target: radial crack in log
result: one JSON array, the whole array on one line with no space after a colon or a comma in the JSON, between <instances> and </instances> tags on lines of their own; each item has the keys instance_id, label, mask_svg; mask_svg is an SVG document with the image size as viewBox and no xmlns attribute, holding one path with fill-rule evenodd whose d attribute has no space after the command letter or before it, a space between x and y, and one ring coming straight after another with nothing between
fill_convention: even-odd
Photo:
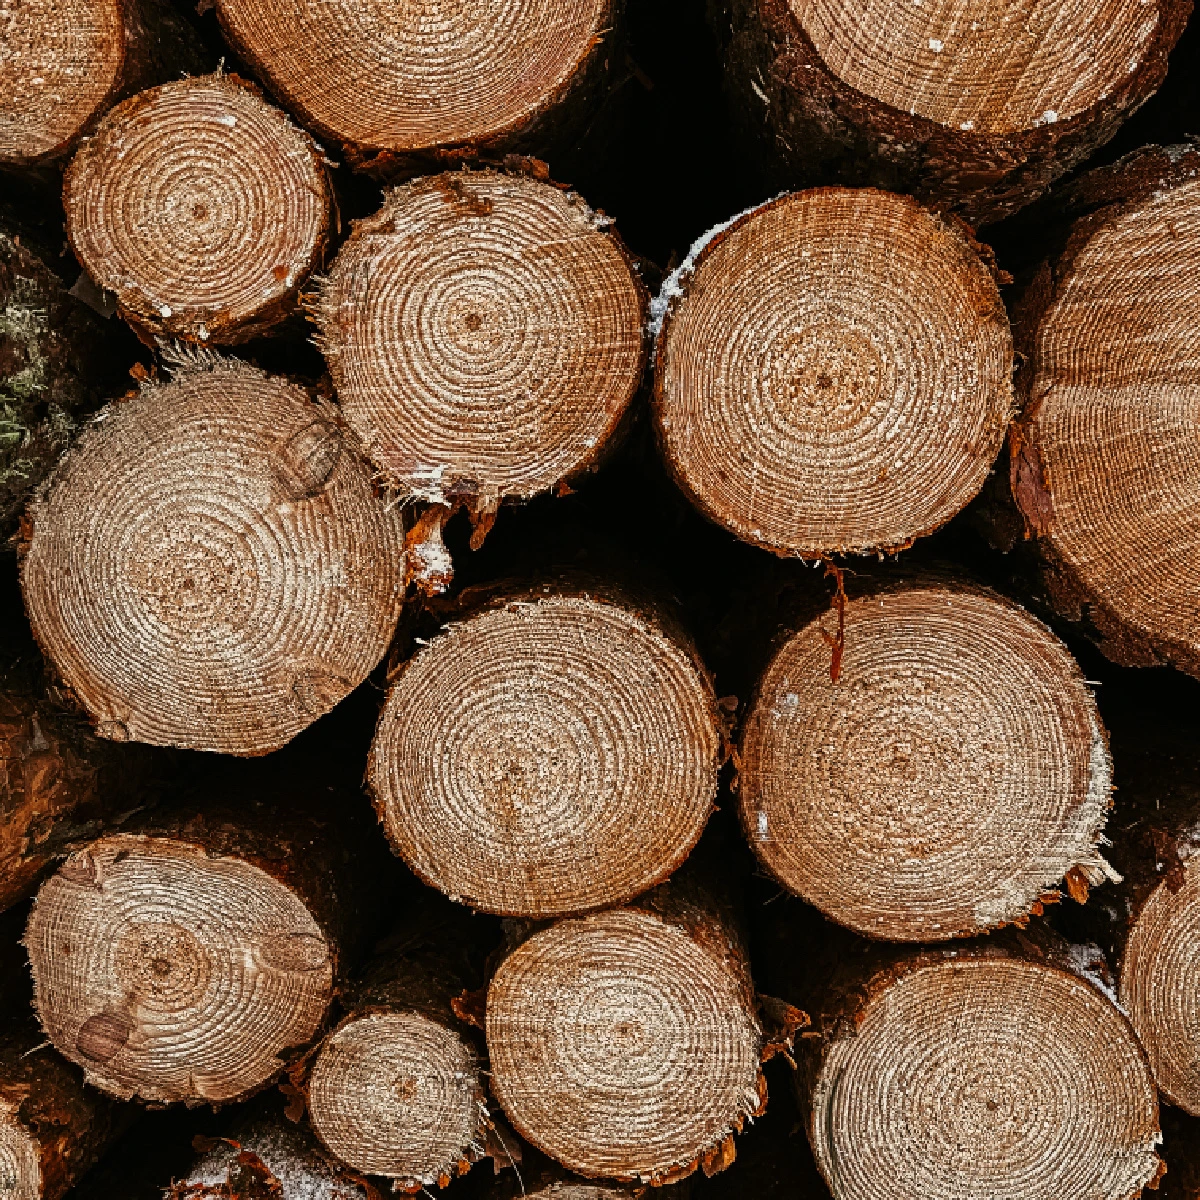
<instances>
[{"instance_id":1,"label":"radial crack in log","mask_svg":"<svg viewBox=\"0 0 1200 1200\"><path fill-rule=\"evenodd\" d=\"M1011 333L993 274L968 232L909 199L873 190L823 189L781 197L709 232L666 283L654 306L658 329L654 409L663 451L671 474L705 514L745 540L784 555L814 556L901 548L947 522L979 491L998 453L1013 407Z\"/></svg>"}]
</instances>

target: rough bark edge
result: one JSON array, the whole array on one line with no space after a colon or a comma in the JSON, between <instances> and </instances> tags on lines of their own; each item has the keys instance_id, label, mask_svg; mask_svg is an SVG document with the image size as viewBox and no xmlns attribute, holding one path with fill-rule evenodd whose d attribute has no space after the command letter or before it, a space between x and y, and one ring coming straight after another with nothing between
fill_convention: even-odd
<instances>
[{"instance_id":1,"label":"rough bark edge","mask_svg":"<svg viewBox=\"0 0 1200 1200\"><path fill-rule=\"evenodd\" d=\"M728 64L726 85L753 140L762 141L763 131L749 114L764 111L775 172L787 178L816 178L833 173L851 183L876 183L948 205L974 225L990 224L1018 210L1114 135L1122 122L1158 89L1166 75L1168 55L1182 33L1192 9L1191 0L1159 0L1160 20L1138 68L1101 100L1075 117L1005 136L955 130L875 100L840 80L824 63L785 0L710 0L710 14Z\"/></svg>"}]
</instances>

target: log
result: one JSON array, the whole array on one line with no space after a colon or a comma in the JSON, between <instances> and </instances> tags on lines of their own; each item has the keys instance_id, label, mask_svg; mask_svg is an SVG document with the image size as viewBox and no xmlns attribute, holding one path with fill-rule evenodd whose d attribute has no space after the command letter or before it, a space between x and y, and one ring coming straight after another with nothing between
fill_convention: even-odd
<instances>
[{"instance_id":1,"label":"log","mask_svg":"<svg viewBox=\"0 0 1200 1200\"><path fill-rule=\"evenodd\" d=\"M1072 207L1079 216L1061 256L1043 265L1021 304L1016 320L1020 348L1029 360L1019 383L1024 408L1011 445L1011 487L1043 562L1045 587L1057 612L1096 636L1103 654L1126 666L1169 664L1200 676L1200 613L1196 606L1195 556L1200 546L1200 512L1189 499L1200 485L1200 450L1193 435L1200 408L1193 326L1200 312L1200 292L1193 279L1200 256L1200 186L1195 181L1200 154L1192 147L1149 147L1085 178L1074 194Z\"/></svg>"},{"instance_id":2,"label":"log","mask_svg":"<svg viewBox=\"0 0 1200 1200\"><path fill-rule=\"evenodd\" d=\"M772 876L833 919L869 937L902 941L937 941L977 934L1039 913L1066 878L1071 895L1086 895L1088 884L1119 878L1099 852L1111 799L1112 759L1094 699L1069 651L1045 626L1016 605L984 589L931 576L904 582L862 582L834 614L823 613L789 631L758 685L741 738L738 803L747 840Z\"/></svg>"},{"instance_id":3,"label":"log","mask_svg":"<svg viewBox=\"0 0 1200 1200\"><path fill-rule=\"evenodd\" d=\"M844 947L836 971L813 982L825 991L813 1038L808 1038L801 1085L808 1133L817 1162L836 1199L960 1197L1136 1197L1161 1174L1158 1103L1146 1058L1125 1016L1094 982L1079 974L1065 947L1040 929L1037 938L1003 936L946 949L897 950L864 943Z\"/></svg>"},{"instance_id":4,"label":"log","mask_svg":"<svg viewBox=\"0 0 1200 1200\"><path fill-rule=\"evenodd\" d=\"M743 943L731 911L698 888L692 871L630 906L557 923L532 935L502 960L487 989L486 1024L492 1091L517 1132L570 1170L584 1176L650 1183L673 1183L700 1168L713 1175L735 1159L733 1134L766 1109L766 1091L759 1059L766 1046Z\"/></svg>"},{"instance_id":5,"label":"log","mask_svg":"<svg viewBox=\"0 0 1200 1200\"><path fill-rule=\"evenodd\" d=\"M206 57L194 29L164 0L72 0L67 5L50 0L34 0L7 9L4 35L8 52L0 69L0 93L7 97L0 119L0 166L27 167L65 156L110 106L126 95L182 73L202 71Z\"/></svg>"},{"instance_id":6,"label":"log","mask_svg":"<svg viewBox=\"0 0 1200 1200\"><path fill-rule=\"evenodd\" d=\"M222 1104L246 1098L270 1084L320 1032L336 988L370 934L372 906L367 889L378 881L378 851L366 831L321 813L336 811L338 799L324 795L320 806L298 789L288 789L279 804L225 793L228 811L208 798L201 811L186 806L134 831L106 835L71 856L39 889L26 932L38 1016L54 1047L83 1070L88 1084L112 1095L157 1103Z\"/></svg>"},{"instance_id":7,"label":"log","mask_svg":"<svg viewBox=\"0 0 1200 1200\"><path fill-rule=\"evenodd\" d=\"M0 538L7 539L15 532L27 500L61 456L81 420L101 405L105 398L121 387L127 364L119 338L114 338L99 315L69 294L67 287L22 228L0 216L0 405L4 410L0 429Z\"/></svg>"},{"instance_id":8,"label":"log","mask_svg":"<svg viewBox=\"0 0 1200 1200\"><path fill-rule=\"evenodd\" d=\"M1112 137L1118 128L1163 83L1168 55L1183 30L1192 6L1190 0L1110 0L1101 6L1066 6L1041 0L1005 5L979 0L959 4L891 5L879 0L724 0L713 9L732 101L742 131L760 146L768 175L785 186L824 181L875 185L913 194L953 210L976 226L996 221L1025 205Z\"/></svg>"},{"instance_id":9,"label":"log","mask_svg":"<svg viewBox=\"0 0 1200 1200\"><path fill-rule=\"evenodd\" d=\"M235 76L219 74L176 81L138 94L111 110L74 158L63 181L67 231L74 251L98 288L113 294L120 313L150 345L162 337L212 344L240 342L270 329L295 309L300 289L322 260L329 231L331 201L323 154L313 141L277 109L263 101L257 88Z\"/></svg>"},{"instance_id":10,"label":"log","mask_svg":"<svg viewBox=\"0 0 1200 1200\"><path fill-rule=\"evenodd\" d=\"M343 413L387 483L399 493L437 504L464 504L472 513L482 539L503 498L526 499L555 488L595 465L625 415L642 375L646 351L643 330L648 300L633 261L603 215L592 211L580 197L529 175L488 170L450 173L416 180L389 193L379 213L360 223L338 255L315 314Z\"/></svg>"},{"instance_id":11,"label":"log","mask_svg":"<svg viewBox=\"0 0 1200 1200\"><path fill-rule=\"evenodd\" d=\"M21 573L25 602L38 640L103 737L243 755L263 754L281 746L344 698L378 664L393 634L403 593L403 539L398 519L373 492L370 469L351 450L329 406L314 404L302 386L233 360L198 353L180 360L172 382L147 381L137 393L110 408L86 431L31 505Z\"/></svg>"},{"instance_id":12,"label":"log","mask_svg":"<svg viewBox=\"0 0 1200 1200\"><path fill-rule=\"evenodd\" d=\"M712 811L722 750L720 715L711 685L695 652L667 606L595 585L566 579L537 587L500 585L465 603L463 615L407 661L388 693L370 755L367 780L393 848L422 880L474 909L544 919L619 904L660 883L688 857Z\"/></svg>"},{"instance_id":13,"label":"log","mask_svg":"<svg viewBox=\"0 0 1200 1200\"><path fill-rule=\"evenodd\" d=\"M216 0L216 10L227 40L269 86L281 103L321 136L338 145L351 166L387 173L411 167L413 161L546 151L569 143L592 115L621 61L615 47L624 6L621 0L574 0L566 4L542 0L516 0L495 5L485 13L464 2L440 7L435 19L418 9L399 9L380 0L331 0L303 9L275 0Z\"/></svg>"},{"instance_id":14,"label":"log","mask_svg":"<svg viewBox=\"0 0 1200 1200\"><path fill-rule=\"evenodd\" d=\"M707 233L666 283L654 306L657 335L654 406L662 453L675 480L706 516L743 539L787 557L901 549L948 521L979 491L996 457L1013 408L1011 335L993 271L968 231L907 198L873 190L823 189L780 197Z\"/></svg>"}]
</instances>

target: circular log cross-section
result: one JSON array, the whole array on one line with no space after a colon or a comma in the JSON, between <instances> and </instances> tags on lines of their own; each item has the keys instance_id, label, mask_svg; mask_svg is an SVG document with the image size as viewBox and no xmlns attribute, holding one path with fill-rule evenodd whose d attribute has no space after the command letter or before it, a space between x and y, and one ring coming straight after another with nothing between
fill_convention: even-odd
<instances>
[{"instance_id":1,"label":"circular log cross-section","mask_svg":"<svg viewBox=\"0 0 1200 1200\"><path fill-rule=\"evenodd\" d=\"M1106 867L1097 850L1111 801L1111 761L1094 700L1067 648L1024 610L987 594L942 586L918 586L856 598L846 603L843 654L838 682L831 681L831 651L821 618L810 623L784 643L762 680L743 735L739 788L743 826L759 858L779 881L840 923L868 936L903 941L949 940L1022 919L1075 867L1098 882Z\"/></svg>"},{"instance_id":2,"label":"circular log cross-section","mask_svg":"<svg viewBox=\"0 0 1200 1200\"><path fill-rule=\"evenodd\" d=\"M1158 1086L1171 1102L1200 1117L1200 854L1194 853L1187 861L1181 879L1161 882L1143 905L1132 926L1124 949L1119 988L1120 1000L1147 1051ZM1194 832L1193 844L1200 840Z\"/></svg>"},{"instance_id":3,"label":"circular log cross-section","mask_svg":"<svg viewBox=\"0 0 1200 1200\"><path fill-rule=\"evenodd\" d=\"M487 513L506 496L525 498L545 491L593 464L620 421L640 382L644 359L645 292L626 252L602 219L576 196L526 176L480 171L423 178L392 191L376 216L359 223L332 268L319 310L322 338L342 410L385 479L400 491L443 503L460 499Z\"/></svg>"},{"instance_id":4,"label":"circular log cross-section","mask_svg":"<svg viewBox=\"0 0 1200 1200\"><path fill-rule=\"evenodd\" d=\"M715 797L721 742L714 694L696 658L650 617L600 599L554 594L517 598L456 623L413 657L393 685L382 712L368 768L368 778L394 848L421 878L461 902L489 912L544 918L622 903L662 881L687 857L706 824Z\"/></svg>"},{"instance_id":5,"label":"circular log cross-section","mask_svg":"<svg viewBox=\"0 0 1200 1200\"><path fill-rule=\"evenodd\" d=\"M420 6L397 5L387 0L322 0L299 7L290 0L217 0L217 12L226 35L286 106L326 137L337 140L354 159L367 161L378 151L398 154L485 145L499 150L537 129L540 121L579 95L606 52L605 34L611 34L617 16L615 0L454 0L431 11Z\"/></svg>"},{"instance_id":6,"label":"circular log cross-section","mask_svg":"<svg viewBox=\"0 0 1200 1200\"><path fill-rule=\"evenodd\" d=\"M298 385L238 363L200 357L168 384L147 384L87 430L31 506L22 577L26 606L39 642L104 736L235 754L264 754L284 744L350 693L379 662L393 634L401 599L403 549L397 523L374 493L370 469L347 448L336 428Z\"/></svg>"},{"instance_id":7,"label":"circular log cross-section","mask_svg":"<svg viewBox=\"0 0 1200 1200\"><path fill-rule=\"evenodd\" d=\"M725 942L711 946L651 912L627 908L560 923L533 936L502 962L489 987L486 1018L492 1089L514 1127L529 1141L570 1169L586 1176L655 1179L690 1169L759 1109L759 1057L761 1036L742 979L723 957Z\"/></svg>"},{"instance_id":8,"label":"circular log cross-section","mask_svg":"<svg viewBox=\"0 0 1200 1200\"><path fill-rule=\"evenodd\" d=\"M482 1132L483 1097L474 1051L447 1024L415 1010L365 1012L342 1024L321 1048L308 1083L309 1112L314 1129L331 1152L356 1171L391 1178L408 1190L444 1183L456 1175Z\"/></svg>"},{"instance_id":9,"label":"circular log cross-section","mask_svg":"<svg viewBox=\"0 0 1200 1200\"><path fill-rule=\"evenodd\" d=\"M84 1069L89 1083L117 1096L164 1103L178 1101L222 1103L242 1098L267 1084L283 1068L282 1053L315 1037L332 996L334 953L324 932L298 894L257 866L229 855L210 855L202 846L171 838L112 835L73 855L39 890L26 933L39 1018L58 1051Z\"/></svg>"},{"instance_id":10,"label":"circular log cross-section","mask_svg":"<svg viewBox=\"0 0 1200 1200\"><path fill-rule=\"evenodd\" d=\"M169 337L212 343L241 341L276 324L294 307L299 289L321 257L329 223L330 201L320 152L311 139L237 77L218 75L180 80L136 95L111 111L76 155L66 175L64 198L68 233L75 252L97 286L114 294L121 312L146 338Z\"/></svg>"},{"instance_id":11,"label":"circular log cross-section","mask_svg":"<svg viewBox=\"0 0 1200 1200\"><path fill-rule=\"evenodd\" d=\"M657 347L655 405L662 446L672 474L707 516L745 540L783 555L810 556L901 548L949 520L979 491L997 455L1013 407L1011 334L995 280L965 232L909 199L873 190L825 189L785 196L745 214L701 244L665 286L657 304L667 307Z\"/></svg>"},{"instance_id":12,"label":"circular log cross-section","mask_svg":"<svg viewBox=\"0 0 1200 1200\"><path fill-rule=\"evenodd\" d=\"M869 982L865 999L826 1045L810 1094L809 1134L817 1162L836 1200L989 1200L999 1196L1020 1200L1083 1200L1094 1197L1131 1200L1159 1173L1157 1096L1142 1050L1124 1017L1094 986L1058 968L1014 959L948 959L910 969L897 979L886 973Z\"/></svg>"},{"instance_id":13,"label":"circular log cross-section","mask_svg":"<svg viewBox=\"0 0 1200 1200\"><path fill-rule=\"evenodd\" d=\"M1031 360L1025 414L1016 434L1012 466L1013 491L1048 565L1051 596L1062 615L1079 620L1084 607L1106 655L1124 665L1172 664L1200 676L1200 443L1200 373L1194 335L1200 313L1200 154L1190 148L1177 152L1153 148L1085 181L1088 207L1111 200L1080 222L1047 287L1034 288L1021 324L1033 330L1023 349Z\"/></svg>"},{"instance_id":14,"label":"circular log cross-section","mask_svg":"<svg viewBox=\"0 0 1200 1200\"><path fill-rule=\"evenodd\" d=\"M4 1183L6 1200L41 1200L43 1193L37 1141L35 1135L24 1126L17 1116L15 1110L0 1102L0 1182Z\"/></svg>"}]
</instances>

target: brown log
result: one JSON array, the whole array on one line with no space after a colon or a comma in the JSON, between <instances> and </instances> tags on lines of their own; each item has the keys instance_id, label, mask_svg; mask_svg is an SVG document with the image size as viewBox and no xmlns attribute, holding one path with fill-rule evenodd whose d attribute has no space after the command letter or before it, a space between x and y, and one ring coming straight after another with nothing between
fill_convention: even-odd
<instances>
[{"instance_id":1,"label":"brown log","mask_svg":"<svg viewBox=\"0 0 1200 1200\"><path fill-rule=\"evenodd\" d=\"M1112 769L1107 740L1093 697L1069 651L1046 627L1019 607L982 588L931 577L898 584L862 582L825 612L789 631L759 685L741 736L739 806L747 839L770 874L835 920L871 938L937 942L1023 921L1057 895L1065 877L1072 894L1116 875L1098 850L1111 801Z\"/></svg>"},{"instance_id":2,"label":"brown log","mask_svg":"<svg viewBox=\"0 0 1200 1200\"><path fill-rule=\"evenodd\" d=\"M1194 324L1200 316L1200 291L1194 282L1200 258L1200 153L1190 147L1150 147L1087 177L1076 187L1067 210L1081 213L1062 255L1043 267L1023 299L1016 321L1020 348L1028 360L1019 383L1024 410L1012 438L1011 487L1045 565L1045 583L1056 610L1096 634L1102 652L1123 666L1170 664L1200 676L1200 621L1194 565L1200 546L1200 513L1189 499L1200 485L1200 450L1193 435L1200 411Z\"/></svg>"},{"instance_id":3,"label":"brown log","mask_svg":"<svg viewBox=\"0 0 1200 1200\"><path fill-rule=\"evenodd\" d=\"M201 813L181 809L135 831L108 835L75 853L40 888L25 936L35 984L35 1007L47 1035L64 1056L81 1067L90 1085L117 1096L154 1102L225 1103L244 1098L268 1085L321 1030L338 979L352 963L371 927L365 890L381 868L368 835L320 813L300 791L286 793L286 810L245 798L227 812L207 803ZM340 801L326 796L323 807L335 813Z\"/></svg>"},{"instance_id":4,"label":"brown log","mask_svg":"<svg viewBox=\"0 0 1200 1200\"><path fill-rule=\"evenodd\" d=\"M151 345L157 338L179 338L198 343L234 343L266 331L295 309L300 288L323 258L332 206L322 151L279 110L264 102L256 88L234 76L220 74L180 80L140 93L112 110L72 160L63 184L68 234L76 254L99 288L114 295L119 311Z\"/></svg>"},{"instance_id":5,"label":"brown log","mask_svg":"<svg viewBox=\"0 0 1200 1200\"><path fill-rule=\"evenodd\" d=\"M303 10L280 0L217 0L216 9L227 38L288 109L324 138L336 143L353 166L387 172L410 165L414 158L471 157L479 153L540 153L567 144L590 118L620 61L616 50L623 0L502 0L485 9L461 1L440 7L435 20L420 9L399 9L377 0L327 0Z\"/></svg>"},{"instance_id":6,"label":"brown log","mask_svg":"<svg viewBox=\"0 0 1200 1200\"><path fill-rule=\"evenodd\" d=\"M482 538L502 499L525 499L553 489L596 463L623 418L640 381L645 359L644 323L648 298L632 260L602 214L593 212L580 197L525 174L486 170L424 177L391 192L376 215L360 223L335 260L316 317L343 413L387 483L401 494L440 504L467 504Z\"/></svg>"},{"instance_id":7,"label":"brown log","mask_svg":"<svg viewBox=\"0 0 1200 1200\"><path fill-rule=\"evenodd\" d=\"M722 743L716 697L695 651L665 606L602 587L565 581L532 589L499 587L482 598L406 663L387 696L371 752L367 778L393 848L424 881L476 909L545 919L621 903L665 880L683 861L697 842L713 807Z\"/></svg>"},{"instance_id":8,"label":"brown log","mask_svg":"<svg viewBox=\"0 0 1200 1200\"><path fill-rule=\"evenodd\" d=\"M110 106L126 95L182 73L203 70L205 56L195 31L165 0L32 0L12 7L4 13L6 54L0 69L0 94L6 97L0 116L0 166L28 166L65 155Z\"/></svg>"},{"instance_id":9,"label":"brown log","mask_svg":"<svg viewBox=\"0 0 1200 1200\"><path fill-rule=\"evenodd\" d=\"M1063 944L1041 929L1035 937L1001 935L952 948L902 951L859 941L842 943L834 973L818 973L812 985L822 996L812 1038L807 1038L802 1087L810 1143L835 1200L1051 1196L1067 1200L1098 1196L1132 1200L1160 1177L1158 1104L1148 1062L1127 1019L1098 985L1083 975Z\"/></svg>"},{"instance_id":10,"label":"brown log","mask_svg":"<svg viewBox=\"0 0 1200 1200\"><path fill-rule=\"evenodd\" d=\"M944 524L978 492L994 462L1013 408L1011 335L994 274L967 231L907 198L872 190L821 189L781 197L707 233L666 283L654 306L658 332L654 400L660 440L672 476L706 516L746 540L782 555L818 558L837 553L899 549Z\"/></svg>"},{"instance_id":11,"label":"brown log","mask_svg":"<svg viewBox=\"0 0 1200 1200\"><path fill-rule=\"evenodd\" d=\"M114 405L84 434L31 506L22 580L26 604L39 643L105 737L252 756L278 748L339 702L375 668L393 635L403 591L403 543L398 519L373 492L370 469L355 454L328 406L316 405L301 386L233 361L199 353L181 362L171 383L146 382L138 393Z\"/></svg>"},{"instance_id":12,"label":"brown log","mask_svg":"<svg viewBox=\"0 0 1200 1200\"><path fill-rule=\"evenodd\" d=\"M0 429L0 537L8 538L14 531L28 499L65 450L79 422L121 386L125 370L121 346L100 316L68 293L66 284L16 225L0 219L0 405L4 408Z\"/></svg>"},{"instance_id":13,"label":"brown log","mask_svg":"<svg viewBox=\"0 0 1200 1200\"><path fill-rule=\"evenodd\" d=\"M979 0L962 3L891 4L883 0L722 0L713 10L727 68L727 83L742 129L762 146L769 174L788 187L826 180L901 190L954 210L975 225L994 222L1025 205L1115 134L1119 126L1163 83L1169 53L1182 32L1192 8L1191 0L1108 0L1102 5L1064 5L1045 0L1008 4Z\"/></svg>"},{"instance_id":14,"label":"brown log","mask_svg":"<svg viewBox=\"0 0 1200 1200\"><path fill-rule=\"evenodd\" d=\"M535 1146L581 1176L663 1183L686 1177L700 1167L712 1175L734 1161L734 1133L766 1108L766 1091L759 1060L766 1043L740 934L733 914L696 886L690 873L624 908L560 922L533 934L502 961L488 988L486 1022L492 1091L515 1129Z\"/></svg>"}]
</instances>

